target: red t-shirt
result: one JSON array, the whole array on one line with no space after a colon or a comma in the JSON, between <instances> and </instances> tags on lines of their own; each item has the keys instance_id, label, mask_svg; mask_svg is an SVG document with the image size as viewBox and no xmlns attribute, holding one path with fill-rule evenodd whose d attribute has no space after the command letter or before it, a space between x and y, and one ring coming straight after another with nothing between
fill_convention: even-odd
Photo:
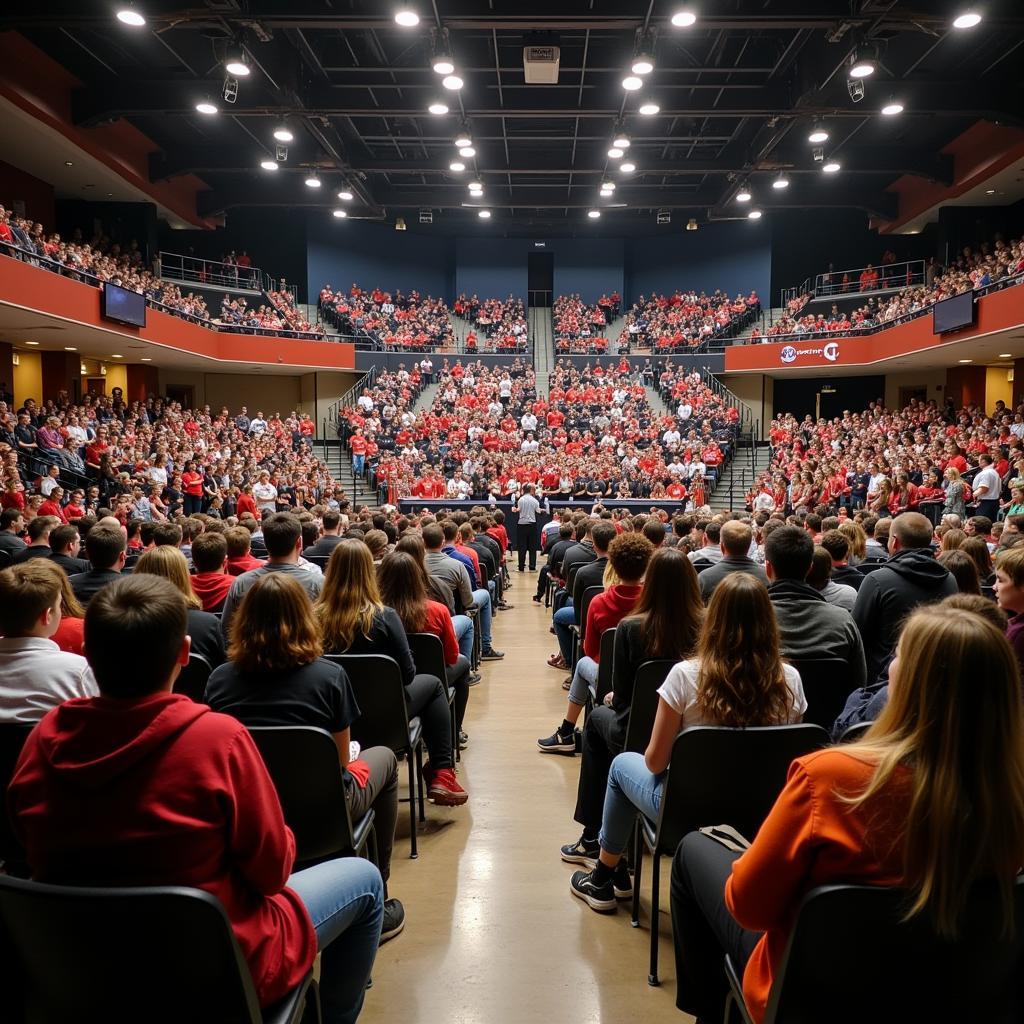
<instances>
[{"instance_id":1,"label":"red t-shirt","mask_svg":"<svg viewBox=\"0 0 1024 1024\"><path fill-rule=\"evenodd\" d=\"M450 614L447 607L439 602L427 600L427 623L424 631L437 636L441 639L444 652L444 660L447 667L455 664L460 653Z\"/></svg>"},{"instance_id":2,"label":"red t-shirt","mask_svg":"<svg viewBox=\"0 0 1024 1024\"><path fill-rule=\"evenodd\" d=\"M366 440L364 436L360 435L353 435L349 442L351 451L353 455L365 455L366 449Z\"/></svg>"},{"instance_id":3,"label":"red t-shirt","mask_svg":"<svg viewBox=\"0 0 1024 1024\"><path fill-rule=\"evenodd\" d=\"M588 609L583 652L597 662L600 658L600 645L601 637L605 629L613 628L632 611L640 597L642 587L638 585L629 586L621 584L609 588L592 599Z\"/></svg>"},{"instance_id":4,"label":"red t-shirt","mask_svg":"<svg viewBox=\"0 0 1024 1024\"><path fill-rule=\"evenodd\" d=\"M63 616L57 630L51 637L61 650L67 652L84 656L84 619Z\"/></svg>"},{"instance_id":5,"label":"red t-shirt","mask_svg":"<svg viewBox=\"0 0 1024 1024\"><path fill-rule=\"evenodd\" d=\"M186 494L192 496L201 497L203 492L203 475L196 472L186 472L182 474L182 481Z\"/></svg>"},{"instance_id":6,"label":"red t-shirt","mask_svg":"<svg viewBox=\"0 0 1024 1024\"><path fill-rule=\"evenodd\" d=\"M251 514L255 518L259 521L259 509L252 495L243 493L238 497L236 511L240 518L247 513Z\"/></svg>"}]
</instances>

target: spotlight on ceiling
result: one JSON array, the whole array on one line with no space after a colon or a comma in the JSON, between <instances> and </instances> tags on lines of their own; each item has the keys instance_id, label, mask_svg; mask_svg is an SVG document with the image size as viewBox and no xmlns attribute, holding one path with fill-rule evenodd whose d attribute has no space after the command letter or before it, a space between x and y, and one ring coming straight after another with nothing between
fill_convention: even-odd
<instances>
[{"instance_id":1,"label":"spotlight on ceiling","mask_svg":"<svg viewBox=\"0 0 1024 1024\"><path fill-rule=\"evenodd\" d=\"M217 106L208 100L203 100L195 104L196 111L207 116L218 114L218 110Z\"/></svg>"},{"instance_id":2,"label":"spotlight on ceiling","mask_svg":"<svg viewBox=\"0 0 1024 1024\"><path fill-rule=\"evenodd\" d=\"M744 203L749 202L752 198L752 194L748 186L741 186L735 197L737 202Z\"/></svg>"},{"instance_id":3,"label":"spotlight on ceiling","mask_svg":"<svg viewBox=\"0 0 1024 1024\"><path fill-rule=\"evenodd\" d=\"M686 231L690 232L698 230L698 224L696 218L691 217L688 221L686 225Z\"/></svg>"},{"instance_id":4,"label":"spotlight on ceiling","mask_svg":"<svg viewBox=\"0 0 1024 1024\"><path fill-rule=\"evenodd\" d=\"M434 101L429 105L428 110L432 115L438 116L442 116L447 114L449 110L448 106L444 102L438 101Z\"/></svg>"},{"instance_id":5,"label":"spotlight on ceiling","mask_svg":"<svg viewBox=\"0 0 1024 1024\"><path fill-rule=\"evenodd\" d=\"M404 6L396 11L394 17L396 24L403 27L415 27L419 22L419 14L414 10Z\"/></svg>"},{"instance_id":6,"label":"spotlight on ceiling","mask_svg":"<svg viewBox=\"0 0 1024 1024\"><path fill-rule=\"evenodd\" d=\"M607 152L608 157L614 159L621 159L624 155L624 150L616 146L612 146Z\"/></svg>"},{"instance_id":7,"label":"spotlight on ceiling","mask_svg":"<svg viewBox=\"0 0 1024 1024\"><path fill-rule=\"evenodd\" d=\"M441 55L434 58L433 65L434 72L440 75L449 75L453 73L455 69L454 64L450 57Z\"/></svg>"},{"instance_id":8,"label":"spotlight on ceiling","mask_svg":"<svg viewBox=\"0 0 1024 1024\"><path fill-rule=\"evenodd\" d=\"M821 144L828 140L829 136L828 132L820 122L816 122L808 136L808 141L813 144Z\"/></svg>"},{"instance_id":9,"label":"spotlight on ceiling","mask_svg":"<svg viewBox=\"0 0 1024 1024\"><path fill-rule=\"evenodd\" d=\"M465 171L465 164L460 161L452 161L449 166L450 171L458 173Z\"/></svg>"},{"instance_id":10,"label":"spotlight on ceiling","mask_svg":"<svg viewBox=\"0 0 1024 1024\"><path fill-rule=\"evenodd\" d=\"M266 171L274 172L278 170L278 162L275 160L269 159L265 159L260 162L260 167Z\"/></svg>"},{"instance_id":11,"label":"spotlight on ceiling","mask_svg":"<svg viewBox=\"0 0 1024 1024\"><path fill-rule=\"evenodd\" d=\"M602 182L601 187L601 191L614 191L616 186L614 182L609 180Z\"/></svg>"},{"instance_id":12,"label":"spotlight on ceiling","mask_svg":"<svg viewBox=\"0 0 1024 1024\"><path fill-rule=\"evenodd\" d=\"M228 51L225 63L225 70L230 74L237 77L246 77L251 73L244 52L240 46L236 46Z\"/></svg>"},{"instance_id":13,"label":"spotlight on ceiling","mask_svg":"<svg viewBox=\"0 0 1024 1024\"><path fill-rule=\"evenodd\" d=\"M876 69L876 62L872 57L862 54L854 54L851 61L848 73L851 78L856 79L862 79L868 77L874 73Z\"/></svg>"},{"instance_id":14,"label":"spotlight on ceiling","mask_svg":"<svg viewBox=\"0 0 1024 1024\"><path fill-rule=\"evenodd\" d=\"M697 19L695 14L687 10L679 10L671 16L671 24L676 27L689 27L695 24Z\"/></svg>"},{"instance_id":15,"label":"spotlight on ceiling","mask_svg":"<svg viewBox=\"0 0 1024 1024\"><path fill-rule=\"evenodd\" d=\"M479 180L475 180L468 183L469 190L483 190L483 185Z\"/></svg>"},{"instance_id":16,"label":"spotlight on ceiling","mask_svg":"<svg viewBox=\"0 0 1024 1024\"><path fill-rule=\"evenodd\" d=\"M753 209L748 212L748 219L755 220L762 218L762 211L757 209Z\"/></svg>"},{"instance_id":17,"label":"spotlight on ceiling","mask_svg":"<svg viewBox=\"0 0 1024 1024\"><path fill-rule=\"evenodd\" d=\"M353 193L347 189L343 189L337 193L338 198L344 201L351 201L353 198Z\"/></svg>"},{"instance_id":18,"label":"spotlight on ceiling","mask_svg":"<svg viewBox=\"0 0 1024 1024\"><path fill-rule=\"evenodd\" d=\"M622 87L627 91L634 91L640 89L643 85L643 81L639 76L633 75L628 75L622 81Z\"/></svg>"},{"instance_id":19,"label":"spotlight on ceiling","mask_svg":"<svg viewBox=\"0 0 1024 1024\"><path fill-rule=\"evenodd\" d=\"M293 141L294 137L292 132L286 124L282 123L275 128L273 132L273 137L276 141L287 143Z\"/></svg>"},{"instance_id":20,"label":"spotlight on ceiling","mask_svg":"<svg viewBox=\"0 0 1024 1024\"><path fill-rule=\"evenodd\" d=\"M348 216L346 211L343 209L334 209L332 212L332 216L339 219L345 218Z\"/></svg>"},{"instance_id":21,"label":"spotlight on ceiling","mask_svg":"<svg viewBox=\"0 0 1024 1024\"><path fill-rule=\"evenodd\" d=\"M619 165L619 171L626 174L633 173L636 169L636 165L631 161L626 161Z\"/></svg>"},{"instance_id":22,"label":"spotlight on ceiling","mask_svg":"<svg viewBox=\"0 0 1024 1024\"><path fill-rule=\"evenodd\" d=\"M315 172L309 175L305 180L305 185L310 188L317 189L322 186L321 180Z\"/></svg>"},{"instance_id":23,"label":"spotlight on ceiling","mask_svg":"<svg viewBox=\"0 0 1024 1024\"><path fill-rule=\"evenodd\" d=\"M789 187L790 182L786 176L781 172L778 177L771 183L774 190L783 190Z\"/></svg>"},{"instance_id":24,"label":"spotlight on ceiling","mask_svg":"<svg viewBox=\"0 0 1024 1024\"><path fill-rule=\"evenodd\" d=\"M454 138L454 145L458 148L465 148L472 145L472 139L470 135L467 131L462 131Z\"/></svg>"},{"instance_id":25,"label":"spotlight on ceiling","mask_svg":"<svg viewBox=\"0 0 1024 1024\"><path fill-rule=\"evenodd\" d=\"M116 14L117 19L126 25L133 27L143 27L146 23L146 18L136 9L131 4L127 4L118 10Z\"/></svg>"},{"instance_id":26,"label":"spotlight on ceiling","mask_svg":"<svg viewBox=\"0 0 1024 1024\"><path fill-rule=\"evenodd\" d=\"M478 210L478 217L482 219L490 219L491 215L491 211L486 209Z\"/></svg>"},{"instance_id":27,"label":"spotlight on ceiling","mask_svg":"<svg viewBox=\"0 0 1024 1024\"><path fill-rule=\"evenodd\" d=\"M601 215L601 211L596 209L592 209L588 211L587 217L591 219L599 219Z\"/></svg>"},{"instance_id":28,"label":"spotlight on ceiling","mask_svg":"<svg viewBox=\"0 0 1024 1024\"><path fill-rule=\"evenodd\" d=\"M838 172L841 168L841 164L835 160L831 160L823 164L822 171L827 174L833 174Z\"/></svg>"},{"instance_id":29,"label":"spotlight on ceiling","mask_svg":"<svg viewBox=\"0 0 1024 1024\"><path fill-rule=\"evenodd\" d=\"M652 101L645 101L639 106L638 111L642 116L654 116L660 112L660 106L656 103Z\"/></svg>"},{"instance_id":30,"label":"spotlight on ceiling","mask_svg":"<svg viewBox=\"0 0 1024 1024\"><path fill-rule=\"evenodd\" d=\"M646 75L653 71L655 66L655 59L652 53L647 52L643 52L634 57L631 67L631 71L636 75Z\"/></svg>"},{"instance_id":31,"label":"spotlight on ceiling","mask_svg":"<svg viewBox=\"0 0 1024 1024\"><path fill-rule=\"evenodd\" d=\"M395 223L395 231L403 231L407 230L406 221L401 217L397 217Z\"/></svg>"},{"instance_id":32,"label":"spotlight on ceiling","mask_svg":"<svg viewBox=\"0 0 1024 1024\"><path fill-rule=\"evenodd\" d=\"M456 91L461 89L464 83L462 78L456 75L452 74L443 78L442 83L443 87L451 91Z\"/></svg>"},{"instance_id":33,"label":"spotlight on ceiling","mask_svg":"<svg viewBox=\"0 0 1024 1024\"><path fill-rule=\"evenodd\" d=\"M972 11L967 11L957 16L952 23L954 28L962 30L975 27L982 21L982 17L979 13Z\"/></svg>"},{"instance_id":34,"label":"spotlight on ceiling","mask_svg":"<svg viewBox=\"0 0 1024 1024\"><path fill-rule=\"evenodd\" d=\"M458 151L460 156L466 158L471 158L476 155L476 151L474 147L470 146L463 146Z\"/></svg>"},{"instance_id":35,"label":"spotlight on ceiling","mask_svg":"<svg viewBox=\"0 0 1024 1024\"><path fill-rule=\"evenodd\" d=\"M606 199L611 197L613 193L609 190L601 189L599 193L599 196Z\"/></svg>"},{"instance_id":36,"label":"spotlight on ceiling","mask_svg":"<svg viewBox=\"0 0 1024 1024\"><path fill-rule=\"evenodd\" d=\"M630 145L630 139L624 133L620 132L615 135L612 144L613 146L622 149L627 149Z\"/></svg>"},{"instance_id":37,"label":"spotlight on ceiling","mask_svg":"<svg viewBox=\"0 0 1024 1024\"><path fill-rule=\"evenodd\" d=\"M896 116L902 113L905 109L903 104L897 100L891 98L890 101L881 108L881 114L888 117Z\"/></svg>"}]
</instances>

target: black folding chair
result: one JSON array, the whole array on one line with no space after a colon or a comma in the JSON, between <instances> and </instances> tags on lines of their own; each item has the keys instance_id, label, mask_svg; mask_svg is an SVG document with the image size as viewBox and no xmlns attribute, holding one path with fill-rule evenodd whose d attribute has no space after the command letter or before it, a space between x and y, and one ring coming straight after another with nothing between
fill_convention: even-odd
<instances>
[{"instance_id":1,"label":"black folding chair","mask_svg":"<svg viewBox=\"0 0 1024 1024\"><path fill-rule=\"evenodd\" d=\"M854 724L845 729L840 736L838 742L843 743L855 742L862 738L874 723L873 721L867 721Z\"/></svg>"},{"instance_id":2,"label":"black folding chair","mask_svg":"<svg viewBox=\"0 0 1024 1024\"><path fill-rule=\"evenodd\" d=\"M649 985L658 985L658 925L660 886L660 856L672 856L684 835L697 828L728 823L752 841L783 788L791 762L796 758L828 745L830 740L826 730L811 723L770 727L741 729L714 727L685 728L675 740L670 765L665 779L657 824L639 814L640 837L652 856L652 893ZM636 859L633 887L633 922L638 920L642 847Z\"/></svg>"},{"instance_id":3,"label":"black folding chair","mask_svg":"<svg viewBox=\"0 0 1024 1024\"><path fill-rule=\"evenodd\" d=\"M13 554L9 551L5 549L0 549L0 570L8 567L13 564Z\"/></svg>"},{"instance_id":4,"label":"black folding chair","mask_svg":"<svg viewBox=\"0 0 1024 1024\"><path fill-rule=\"evenodd\" d=\"M587 614L591 603L594 598L603 592L603 587L597 585L584 588L579 607L576 611L577 622L570 626L572 637L572 656L571 667L573 670L581 655L585 638Z\"/></svg>"},{"instance_id":5,"label":"black folding chair","mask_svg":"<svg viewBox=\"0 0 1024 1024\"><path fill-rule=\"evenodd\" d=\"M377 861L373 831L374 813L372 808L354 825L349 813L338 749L333 736L322 729L302 726L280 726L276 727L250 727L249 730L275 785L286 822L294 833L296 845L296 870L336 857L362 856L369 846L372 852L370 860Z\"/></svg>"},{"instance_id":6,"label":"black folding chair","mask_svg":"<svg viewBox=\"0 0 1024 1024\"><path fill-rule=\"evenodd\" d=\"M196 702L204 703L205 690L212 668L206 658L197 653L190 653L188 663L180 672L173 686L173 692L184 694Z\"/></svg>"},{"instance_id":7,"label":"black folding chair","mask_svg":"<svg viewBox=\"0 0 1024 1024\"><path fill-rule=\"evenodd\" d=\"M419 718L409 719L400 667L394 659L385 655L366 654L362 655L324 655L327 659L341 665L347 673L361 714L351 728L351 734L363 747L388 746L397 756L407 757L411 832L411 858L417 858L417 786L422 784L422 730Z\"/></svg>"},{"instance_id":8,"label":"black folding chair","mask_svg":"<svg viewBox=\"0 0 1024 1024\"><path fill-rule=\"evenodd\" d=\"M31 724L5 723L0 726L0 805L0 858L5 872L23 877L29 877L29 871L23 848L15 835L6 800L6 792L14 773L14 769L27 739L34 726Z\"/></svg>"},{"instance_id":9,"label":"black folding chair","mask_svg":"<svg viewBox=\"0 0 1024 1024\"><path fill-rule=\"evenodd\" d=\"M598 676L595 686L591 690L591 701L594 706L600 706L607 694L612 691L614 648L614 643L616 631L615 626L604 630L601 635L600 652L600 659L598 667Z\"/></svg>"},{"instance_id":10,"label":"black folding chair","mask_svg":"<svg viewBox=\"0 0 1024 1024\"><path fill-rule=\"evenodd\" d=\"M453 751L456 761L461 761L458 739L458 730L454 703L455 689L447 685L447 677L442 640L434 634L422 633L407 634L409 646L418 672L433 675L440 679L445 686L450 712ZM421 804L421 820L423 820L423 809Z\"/></svg>"},{"instance_id":11,"label":"black folding chair","mask_svg":"<svg viewBox=\"0 0 1024 1024\"><path fill-rule=\"evenodd\" d=\"M320 568L325 571L331 555L313 554L303 556L306 560L316 565Z\"/></svg>"},{"instance_id":12,"label":"black folding chair","mask_svg":"<svg viewBox=\"0 0 1024 1024\"><path fill-rule=\"evenodd\" d=\"M48 1024L71 1021L104 1021L119 1024L142 1020L153 1024L285 1024L320 1022L319 997L312 971L278 1004L261 1010L249 969L221 903L206 891L182 887L99 888L49 885L0 876L0 947L8 973L0 998L0 1015L4 1020Z\"/></svg>"},{"instance_id":13,"label":"black folding chair","mask_svg":"<svg viewBox=\"0 0 1024 1024\"><path fill-rule=\"evenodd\" d=\"M636 669L633 693L624 747L625 751L644 753L651 737L659 699L657 691L676 662L668 659L659 659L644 662Z\"/></svg>"},{"instance_id":14,"label":"black folding chair","mask_svg":"<svg viewBox=\"0 0 1024 1024\"><path fill-rule=\"evenodd\" d=\"M854 689L849 662L843 659L785 659L799 672L808 706L803 716L803 721L830 729L843 710L847 699Z\"/></svg>"},{"instance_id":15,"label":"black folding chair","mask_svg":"<svg viewBox=\"0 0 1024 1024\"><path fill-rule=\"evenodd\" d=\"M1024 878L1019 877L1014 887L1014 929L1003 935L998 893L993 885L980 885L972 892L956 940L940 938L932 930L927 913L905 920L908 898L904 889L843 885L817 887L804 896L772 986L762 1024L857 1024L874 1018L889 1021L976 1021L988 1024L1018 1024L1024 1017L1024 898ZM724 959L730 990L724 1018L754 1024L744 1000L739 975L729 956Z\"/></svg>"}]
</instances>

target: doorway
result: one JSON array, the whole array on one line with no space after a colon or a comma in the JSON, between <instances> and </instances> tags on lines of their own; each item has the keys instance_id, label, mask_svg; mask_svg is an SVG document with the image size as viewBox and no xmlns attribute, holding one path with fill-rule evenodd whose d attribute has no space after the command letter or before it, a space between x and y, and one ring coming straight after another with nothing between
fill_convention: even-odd
<instances>
[{"instance_id":1,"label":"doorway","mask_svg":"<svg viewBox=\"0 0 1024 1024\"><path fill-rule=\"evenodd\" d=\"M927 402L927 386L899 387L899 404L898 408L905 409L912 402Z\"/></svg>"},{"instance_id":2,"label":"doorway","mask_svg":"<svg viewBox=\"0 0 1024 1024\"><path fill-rule=\"evenodd\" d=\"M193 409L196 407L194 398L195 390L193 385L169 385L166 390L168 399L173 402L179 403L183 409Z\"/></svg>"},{"instance_id":3,"label":"doorway","mask_svg":"<svg viewBox=\"0 0 1024 1024\"><path fill-rule=\"evenodd\" d=\"M528 253L528 307L551 307L553 299L554 254L546 252Z\"/></svg>"}]
</instances>

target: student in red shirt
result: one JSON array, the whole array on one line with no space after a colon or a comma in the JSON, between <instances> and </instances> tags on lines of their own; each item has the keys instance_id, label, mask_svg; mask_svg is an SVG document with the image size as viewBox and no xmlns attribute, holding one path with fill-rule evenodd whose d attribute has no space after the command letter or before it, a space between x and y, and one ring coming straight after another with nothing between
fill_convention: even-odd
<instances>
[{"instance_id":1,"label":"student in red shirt","mask_svg":"<svg viewBox=\"0 0 1024 1024\"><path fill-rule=\"evenodd\" d=\"M247 514L258 520L260 516L259 509L253 496L251 484L245 484L242 489L242 493L239 495L236 506L236 512L239 518Z\"/></svg>"},{"instance_id":2,"label":"student in red shirt","mask_svg":"<svg viewBox=\"0 0 1024 1024\"><path fill-rule=\"evenodd\" d=\"M378 869L361 857L335 860L292 874L296 842L284 821L275 787L247 730L237 721L171 690L189 654L185 600L169 581L147 575L116 581L93 598L86 616L86 645L101 697L71 699L50 712L30 735L16 767L7 798L35 881L66 885L151 886L171 885L203 888L221 902L249 968L260 1004L268 1007L293 989L310 970L318 947L323 951L320 991L326 1021L354 1022L360 1011L380 935L383 912L383 885Z\"/></svg>"},{"instance_id":3,"label":"student in red shirt","mask_svg":"<svg viewBox=\"0 0 1024 1024\"><path fill-rule=\"evenodd\" d=\"M225 537L228 558L227 567L229 575L234 576L264 566L264 561L251 556L251 534L245 526L237 526L226 530Z\"/></svg>"},{"instance_id":4,"label":"student in red shirt","mask_svg":"<svg viewBox=\"0 0 1024 1024\"><path fill-rule=\"evenodd\" d=\"M236 578L227 571L227 543L223 535L215 532L204 532L194 539L191 545L191 557L195 572L190 578L193 591L202 603L202 610L209 612L218 612L222 611L225 600Z\"/></svg>"},{"instance_id":5,"label":"student in red shirt","mask_svg":"<svg viewBox=\"0 0 1024 1024\"><path fill-rule=\"evenodd\" d=\"M202 512L203 480L203 474L198 471L194 462L187 461L181 478L184 491L184 516L190 516Z\"/></svg>"},{"instance_id":6,"label":"student in red shirt","mask_svg":"<svg viewBox=\"0 0 1024 1024\"><path fill-rule=\"evenodd\" d=\"M63 496L63 489L59 486L53 488L49 497L38 506L37 515L42 516L50 516L58 518L63 523L67 523L67 517L60 503Z\"/></svg>"}]
</instances>

